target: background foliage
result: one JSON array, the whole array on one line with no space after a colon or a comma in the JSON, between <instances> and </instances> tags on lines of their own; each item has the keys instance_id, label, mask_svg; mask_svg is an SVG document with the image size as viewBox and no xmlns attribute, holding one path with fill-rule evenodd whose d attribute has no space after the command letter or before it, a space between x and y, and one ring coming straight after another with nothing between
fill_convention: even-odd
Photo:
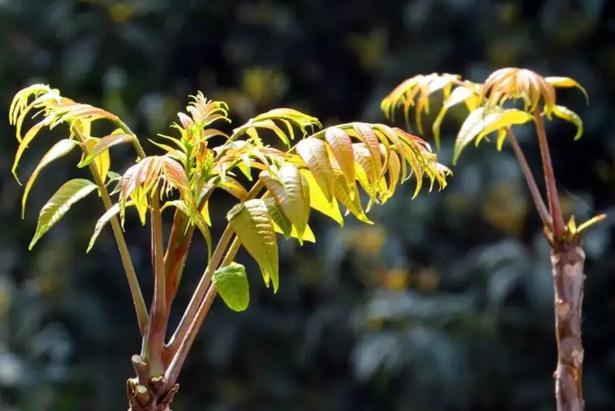
<instances>
[{"instance_id":1,"label":"background foliage","mask_svg":"<svg viewBox=\"0 0 615 411\"><path fill-rule=\"evenodd\" d=\"M545 243L511 152L496 155L492 144L465 153L447 191L409 201L411 187L385 206L374 210L375 227L349 224L344 231L323 219L315 223L321 241L298 248L292 241L281 243L281 289L275 297L261 287L253 287L252 307L243 314L232 313L218 300L183 375L176 410L414 410L553 410L552 378L556 350L553 345L552 294ZM274 106L287 105L318 116L326 123L355 120L382 121L378 102L393 86L412 74L435 71L457 72L479 82L495 67L524 65L547 75L570 75L586 86L591 98L589 106L573 91L565 102L585 119L585 138L573 143L574 128L561 122L548 127L566 210L585 218L597 212L615 213L615 127L611 119L615 108L615 13L607 0L487 1L483 0L295 1L48 0L0 0L0 113L7 113L9 100L19 88L36 81L48 82L72 98L100 105L122 116L144 138L164 131L190 95L200 88L208 97L228 100L237 123ZM18 220L20 188L8 175L16 142L5 120L0 123L0 326L0 410L113 410L125 408L124 381L131 373L128 360L137 350L138 336L123 273L109 232L89 256L84 256L85 245L100 211L96 198L75 208L32 254L25 251L37 220L34 211L72 171L58 164L40 181L24 224ZM585 390L589 408L598 411L615 409L615 298L614 219L610 218L586 238L588 256L584 332L586 347ZM128 223L135 264L147 269L146 231ZM458 126L452 115L444 127L441 161L451 163L451 136ZM24 169L30 171L48 146L41 139L25 160ZM531 135L520 135L532 161L537 159L537 144ZM197 279L203 258L196 253L188 263L193 282ZM220 220L231 201L218 203Z\"/></svg>"}]
</instances>

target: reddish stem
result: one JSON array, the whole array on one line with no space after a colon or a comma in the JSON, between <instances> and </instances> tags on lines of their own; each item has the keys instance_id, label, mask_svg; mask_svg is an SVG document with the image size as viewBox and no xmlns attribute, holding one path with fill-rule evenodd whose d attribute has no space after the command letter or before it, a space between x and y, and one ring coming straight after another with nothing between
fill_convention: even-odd
<instances>
[{"instance_id":1,"label":"reddish stem","mask_svg":"<svg viewBox=\"0 0 615 411\"><path fill-rule=\"evenodd\" d=\"M188 220L182 211L177 210L174 215L170 233L166 252L164 256L164 261L166 277L166 299L167 307L170 308L175 297L182 277L188 252L191 244L194 232L194 226L188 226Z\"/></svg>"},{"instance_id":2,"label":"reddish stem","mask_svg":"<svg viewBox=\"0 0 615 411\"><path fill-rule=\"evenodd\" d=\"M556 238L561 238L565 231L565 225L559 200L555 177L552 164L547 137L545 131L543 115L539 113L535 113L535 119L536 129L539 141L540 151L544 174L550 213L553 220L553 233Z\"/></svg>"},{"instance_id":3,"label":"reddish stem","mask_svg":"<svg viewBox=\"0 0 615 411\"><path fill-rule=\"evenodd\" d=\"M552 224L552 219L546 206L525 156L514 134L509 127L507 131L509 137L509 141L512 147L520 166L538 213L544 226L549 228Z\"/></svg>"},{"instance_id":4,"label":"reddish stem","mask_svg":"<svg viewBox=\"0 0 615 411\"><path fill-rule=\"evenodd\" d=\"M164 371L163 353L164 343L168 319L168 311L166 301L166 285L164 261L163 256L164 250L163 239L162 220L159 201L159 193L155 189L151 197L151 237L152 255L154 274L154 293L150 313L150 321L143 345L144 353L144 358L150 369L150 376L160 376Z\"/></svg>"},{"instance_id":5,"label":"reddish stem","mask_svg":"<svg viewBox=\"0 0 615 411\"><path fill-rule=\"evenodd\" d=\"M177 379L189 352L208 312L217 294L214 284L210 284L203 300L190 324L177 352L174 356L165 374L165 378L168 384L172 386L176 383ZM239 239L235 238L231 244L223 260L217 266L222 267L231 263L239 249L240 243Z\"/></svg>"}]
</instances>

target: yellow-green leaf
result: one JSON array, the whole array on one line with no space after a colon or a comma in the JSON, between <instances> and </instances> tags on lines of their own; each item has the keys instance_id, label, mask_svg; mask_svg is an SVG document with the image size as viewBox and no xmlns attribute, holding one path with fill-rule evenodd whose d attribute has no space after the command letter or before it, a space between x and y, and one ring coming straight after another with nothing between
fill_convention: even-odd
<instances>
[{"instance_id":1,"label":"yellow-green leaf","mask_svg":"<svg viewBox=\"0 0 615 411\"><path fill-rule=\"evenodd\" d=\"M492 108L480 107L471 112L462 125L458 133L454 149L453 164L455 164L464 148L476 138L477 145L483 137L492 132L517 124L523 124L533 119L532 115L524 111L515 109L510 109L502 110L498 108Z\"/></svg>"},{"instance_id":2,"label":"yellow-green leaf","mask_svg":"<svg viewBox=\"0 0 615 411\"><path fill-rule=\"evenodd\" d=\"M318 185L311 172L305 170L300 171L307 181L310 193L310 206L314 209L331 218L341 226L344 226L344 221L340 211L337 200L334 198L330 201L326 198L319 185ZM353 181L352 185L354 185Z\"/></svg>"},{"instance_id":3,"label":"yellow-green leaf","mask_svg":"<svg viewBox=\"0 0 615 411\"><path fill-rule=\"evenodd\" d=\"M388 169L388 188L385 195L381 200L383 202L387 201L391 197L394 195L395 191L400 180L401 172L401 162L399 157L392 149L389 154Z\"/></svg>"},{"instance_id":4,"label":"yellow-green leaf","mask_svg":"<svg viewBox=\"0 0 615 411\"><path fill-rule=\"evenodd\" d=\"M263 199L268 209L269 214L273 222L275 232L278 233L283 234L286 239L291 237L299 240L301 244L305 241L315 243L315 236L308 224L306 226L302 235L299 235L296 228L292 226L291 222L287 218L274 198L267 198Z\"/></svg>"},{"instance_id":5,"label":"yellow-green leaf","mask_svg":"<svg viewBox=\"0 0 615 411\"><path fill-rule=\"evenodd\" d=\"M380 142L374 130L369 125L362 123L355 123L353 127L357 134L357 135L369 152L368 158L372 165L374 178L375 179L380 176L382 169L382 163L380 147ZM355 153L355 159L356 157L356 151Z\"/></svg>"},{"instance_id":6,"label":"yellow-green leaf","mask_svg":"<svg viewBox=\"0 0 615 411\"><path fill-rule=\"evenodd\" d=\"M120 210L120 204L116 203L111 207L98 219L93 233L89 241L86 253L90 251L94 245L100 233L107 223L119 214ZM134 205L134 201L128 201L124 206L130 206Z\"/></svg>"},{"instance_id":7,"label":"yellow-green leaf","mask_svg":"<svg viewBox=\"0 0 615 411\"><path fill-rule=\"evenodd\" d=\"M118 133L116 134L111 134L101 138L92 147L89 151L87 157L82 160L78 165L78 167L84 167L91 163L98 156L106 152L109 148L119 144L130 142L134 137L129 134Z\"/></svg>"},{"instance_id":8,"label":"yellow-green leaf","mask_svg":"<svg viewBox=\"0 0 615 411\"><path fill-rule=\"evenodd\" d=\"M236 235L250 255L255 259L261 271L264 281L267 286L272 282L274 291L276 293L279 285L278 262L278 252L276 235L274 230L273 223L269 215L267 207L263 200L259 199L252 199L234 206L227 214L227 219Z\"/></svg>"},{"instance_id":9,"label":"yellow-green leaf","mask_svg":"<svg viewBox=\"0 0 615 411\"><path fill-rule=\"evenodd\" d=\"M211 259L212 249L212 239L210 230L207 222L201 212L190 206L183 200L178 199L172 201L166 202L162 208L163 210L169 207L174 207L188 217L191 224L194 224L200 231L206 243L208 254L208 259Z\"/></svg>"},{"instance_id":10,"label":"yellow-green leaf","mask_svg":"<svg viewBox=\"0 0 615 411\"><path fill-rule=\"evenodd\" d=\"M262 139L260 137L258 134L258 129L267 129L273 132L286 146L290 146L289 138L283 130L272 120L261 120L261 121L250 123L252 127L246 131L251 137L258 141Z\"/></svg>"},{"instance_id":11,"label":"yellow-green leaf","mask_svg":"<svg viewBox=\"0 0 615 411\"><path fill-rule=\"evenodd\" d=\"M22 218L24 218L26 205L28 196L31 189L42 169L55 160L64 156L70 152L77 144L74 140L67 139L63 139L54 144L46 154L42 158L30 177L25 187L23 196L22 197Z\"/></svg>"},{"instance_id":12,"label":"yellow-green leaf","mask_svg":"<svg viewBox=\"0 0 615 411\"><path fill-rule=\"evenodd\" d=\"M110 169L110 157L109 150L105 149L100 152L97 156L93 158L94 166L102 180L104 182ZM88 152L93 151L100 141L99 138L90 137L85 141L86 148Z\"/></svg>"},{"instance_id":13,"label":"yellow-green leaf","mask_svg":"<svg viewBox=\"0 0 615 411\"><path fill-rule=\"evenodd\" d=\"M440 130L441 124L448 110L452 107L464 101L479 100L475 93L470 87L460 86L454 89L445 101L432 125L432 129L435 143L438 149L440 146Z\"/></svg>"},{"instance_id":14,"label":"yellow-green leaf","mask_svg":"<svg viewBox=\"0 0 615 411\"><path fill-rule=\"evenodd\" d=\"M354 158L353 156L352 141L350 137L343 129L336 127L329 127L325 132L325 138L330 147L334 157L343 173L346 180L349 185L354 183L355 177Z\"/></svg>"},{"instance_id":15,"label":"yellow-green leaf","mask_svg":"<svg viewBox=\"0 0 615 411\"><path fill-rule=\"evenodd\" d=\"M41 128L45 127L49 125L51 121L51 117L45 117L27 131L25 136L21 140L15 155L11 171L17 181L19 182L16 171L22 156L25 152L31 142L34 140Z\"/></svg>"},{"instance_id":16,"label":"yellow-green leaf","mask_svg":"<svg viewBox=\"0 0 615 411\"><path fill-rule=\"evenodd\" d=\"M114 217L119 213L120 207L118 202L111 207L100 217L96 223L94 231L90 239L86 252L87 254L91 250L95 243L100 233L106 224ZM130 202L125 205L131 205L131 202Z\"/></svg>"},{"instance_id":17,"label":"yellow-green leaf","mask_svg":"<svg viewBox=\"0 0 615 411\"><path fill-rule=\"evenodd\" d=\"M553 114L562 119L569 122L573 123L577 127L577 131L575 135L574 140L581 138L583 131L583 122L579 115L573 111L564 106L555 105L553 109Z\"/></svg>"},{"instance_id":18,"label":"yellow-green leaf","mask_svg":"<svg viewBox=\"0 0 615 411\"><path fill-rule=\"evenodd\" d=\"M334 175L333 171L325 143L323 141L313 137L309 137L299 142L295 147L297 152L306 164L313 175L316 181L321 188L324 195L330 202L334 191Z\"/></svg>"},{"instance_id":19,"label":"yellow-green leaf","mask_svg":"<svg viewBox=\"0 0 615 411\"><path fill-rule=\"evenodd\" d=\"M263 199L268 209L268 212L274 224L274 230L279 233L284 235L284 237L288 239L291 235L292 229L292 224L284 214L276 200L272 197L268 197Z\"/></svg>"},{"instance_id":20,"label":"yellow-green leaf","mask_svg":"<svg viewBox=\"0 0 615 411\"><path fill-rule=\"evenodd\" d=\"M244 265L233 262L225 267L218 268L213 274L212 279L213 284L225 303L231 310L239 312L246 310L249 305L250 298L249 289L249 284Z\"/></svg>"},{"instance_id":21,"label":"yellow-green leaf","mask_svg":"<svg viewBox=\"0 0 615 411\"><path fill-rule=\"evenodd\" d=\"M379 177L376 173L372 155L366 146L362 143L354 143L353 146L354 157L358 167L355 168L356 173L356 177L362 187L369 196L372 201L376 201L376 194Z\"/></svg>"},{"instance_id":22,"label":"yellow-green leaf","mask_svg":"<svg viewBox=\"0 0 615 411\"><path fill-rule=\"evenodd\" d=\"M251 122L265 120L276 120L285 122L289 121L299 126L305 136L307 127L321 127L320 121L316 118L294 109L288 108L277 108L258 115L251 120ZM289 130L289 134L293 139L293 134Z\"/></svg>"},{"instance_id":23,"label":"yellow-green leaf","mask_svg":"<svg viewBox=\"0 0 615 411\"><path fill-rule=\"evenodd\" d=\"M338 201L351 213L360 221L369 224L374 224L367 216L361 204L358 190L356 184L352 184L351 186L344 184L344 177L340 175L336 175L337 184L335 186L335 194Z\"/></svg>"},{"instance_id":24,"label":"yellow-green leaf","mask_svg":"<svg viewBox=\"0 0 615 411\"><path fill-rule=\"evenodd\" d=\"M272 176L266 171L261 172L259 177L276 200L284 213L291 223L297 230L301 243L301 238L306 227L309 216L310 206L309 188L304 178L300 173L298 168L290 164L285 164L278 170L276 178Z\"/></svg>"},{"instance_id":25,"label":"yellow-green leaf","mask_svg":"<svg viewBox=\"0 0 615 411\"><path fill-rule=\"evenodd\" d=\"M476 138L476 145L486 136L491 133L510 126L523 124L533 120L533 116L527 112L515 109L506 109L506 110L489 113L485 120L486 125Z\"/></svg>"},{"instance_id":26,"label":"yellow-green leaf","mask_svg":"<svg viewBox=\"0 0 615 411\"><path fill-rule=\"evenodd\" d=\"M244 186L236 180L229 176L225 176L224 180L220 181L218 184L219 187L235 197L236 198L241 201L244 201L248 195L248 193Z\"/></svg>"},{"instance_id":27,"label":"yellow-green leaf","mask_svg":"<svg viewBox=\"0 0 615 411\"><path fill-rule=\"evenodd\" d=\"M73 179L62 185L44 206L41 210L35 234L28 248L32 249L38 240L64 216L71 206L98 188L93 182L85 179Z\"/></svg>"},{"instance_id":28,"label":"yellow-green leaf","mask_svg":"<svg viewBox=\"0 0 615 411\"><path fill-rule=\"evenodd\" d=\"M456 164L458 158L463 150L480 132L485 126L485 107L479 107L468 115L461 127L458 133L455 143L453 159L453 164Z\"/></svg>"},{"instance_id":29,"label":"yellow-green leaf","mask_svg":"<svg viewBox=\"0 0 615 411\"><path fill-rule=\"evenodd\" d=\"M583 86L575 80L571 78L567 77L545 77L545 81L555 87L560 87L564 88L569 87L573 87L577 88L582 92L585 97L586 101L589 102L589 97L587 92Z\"/></svg>"}]
</instances>

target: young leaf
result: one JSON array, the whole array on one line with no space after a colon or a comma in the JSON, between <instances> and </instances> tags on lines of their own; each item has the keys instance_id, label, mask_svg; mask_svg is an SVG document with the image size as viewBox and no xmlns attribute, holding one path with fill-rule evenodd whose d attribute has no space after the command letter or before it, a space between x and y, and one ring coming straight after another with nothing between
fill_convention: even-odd
<instances>
[{"instance_id":1,"label":"young leaf","mask_svg":"<svg viewBox=\"0 0 615 411\"><path fill-rule=\"evenodd\" d=\"M476 145L486 136L491 133L510 126L523 124L532 120L533 120L533 116L525 111L514 109L509 109L501 111L490 113L485 119L486 126L483 128L476 138Z\"/></svg>"},{"instance_id":2,"label":"young leaf","mask_svg":"<svg viewBox=\"0 0 615 411\"><path fill-rule=\"evenodd\" d=\"M268 209L268 212L271 218L274 225L274 230L279 233L284 235L287 240L291 235L293 228L291 223L288 219L284 214L280 206L277 202L273 197L268 197L263 199Z\"/></svg>"},{"instance_id":3,"label":"young leaf","mask_svg":"<svg viewBox=\"0 0 615 411\"><path fill-rule=\"evenodd\" d=\"M369 125L361 123L356 123L353 128L357 133L357 135L369 152L369 156L365 156L371 164L369 168L373 168L373 175L374 181L381 175L382 167L382 162L380 148L380 142L374 130ZM356 157L356 150L355 152L355 159ZM368 173L369 176L372 173Z\"/></svg>"},{"instance_id":4,"label":"young leaf","mask_svg":"<svg viewBox=\"0 0 615 411\"><path fill-rule=\"evenodd\" d=\"M189 220L193 224L199 229L206 243L208 253L207 255L209 260L211 258L212 250L212 238L208 223L204 217L199 211L192 207L183 200L178 199L178 200L169 201L161 208L163 210L170 206L174 207L183 213Z\"/></svg>"},{"instance_id":5,"label":"young leaf","mask_svg":"<svg viewBox=\"0 0 615 411\"><path fill-rule=\"evenodd\" d=\"M64 139L59 141L51 147L49 151L44 155L39 163L36 167L28 181L25 187L23 196L22 197L22 217L24 219L27 200L30 191L42 169L55 160L64 156L70 152L77 144L74 140Z\"/></svg>"},{"instance_id":6,"label":"young leaf","mask_svg":"<svg viewBox=\"0 0 615 411\"><path fill-rule=\"evenodd\" d=\"M331 218L341 226L344 226L344 221L339 209L338 201L334 197L331 201L327 200L319 185L318 185L311 172L305 169L300 171L307 182L309 189L310 207L318 211ZM354 185L354 181L353 179L352 185Z\"/></svg>"},{"instance_id":7,"label":"young leaf","mask_svg":"<svg viewBox=\"0 0 615 411\"><path fill-rule=\"evenodd\" d=\"M314 234L308 224L306 226L302 235L299 235L297 230L283 213L280 207L274 198L269 197L263 199L268 209L268 211L273 223L275 232L284 235L285 239L293 238L297 239L302 245L304 240L313 243L316 241Z\"/></svg>"},{"instance_id":8,"label":"young leaf","mask_svg":"<svg viewBox=\"0 0 615 411\"><path fill-rule=\"evenodd\" d=\"M440 126L448 110L452 107L462 102L466 102L466 105L470 106L472 110L476 108L475 105L477 103L478 97L472 88L464 86L458 86L452 91L450 95L445 101L432 125L432 130L436 147L440 148Z\"/></svg>"},{"instance_id":9,"label":"young leaf","mask_svg":"<svg viewBox=\"0 0 615 411\"><path fill-rule=\"evenodd\" d=\"M325 143L323 141L313 137L309 137L299 142L296 146L296 150L299 155L307 165L328 201L331 201L334 191L334 175Z\"/></svg>"},{"instance_id":10,"label":"young leaf","mask_svg":"<svg viewBox=\"0 0 615 411\"><path fill-rule=\"evenodd\" d=\"M244 201L248 195L248 193L244 186L232 177L226 176L223 180L218 183L218 186L225 191L232 195L240 201Z\"/></svg>"},{"instance_id":11,"label":"young leaf","mask_svg":"<svg viewBox=\"0 0 615 411\"><path fill-rule=\"evenodd\" d=\"M274 133L287 147L290 147L289 136L272 120L262 120L257 122L250 122L251 126L246 132L248 134L257 141L261 142L260 141L261 139L258 133L258 129L261 128L268 129Z\"/></svg>"},{"instance_id":12,"label":"young leaf","mask_svg":"<svg viewBox=\"0 0 615 411\"><path fill-rule=\"evenodd\" d=\"M301 238L306 228L310 210L310 204L309 189L304 178L300 173L298 168L290 164L285 164L277 171L277 178L273 177L266 171L261 172L259 178L264 183L266 188L270 191L284 213L298 233Z\"/></svg>"},{"instance_id":13,"label":"young leaf","mask_svg":"<svg viewBox=\"0 0 615 411\"><path fill-rule=\"evenodd\" d=\"M31 250L41 237L63 217L73 204L85 197L98 187L92 182L85 179L72 179L61 186L57 191L43 207L40 213L35 235L30 243L29 248Z\"/></svg>"},{"instance_id":14,"label":"young leaf","mask_svg":"<svg viewBox=\"0 0 615 411\"><path fill-rule=\"evenodd\" d=\"M257 199L252 199L234 206L227 214L227 218L233 230L250 255L255 259L261 271L264 281L267 286L272 282L274 291L276 293L279 285L278 268L278 252L276 235L274 230L273 223L269 215L267 207L263 200Z\"/></svg>"},{"instance_id":15,"label":"young leaf","mask_svg":"<svg viewBox=\"0 0 615 411\"><path fill-rule=\"evenodd\" d=\"M110 208L100 217L96 223L94 231L89 241L88 246L86 252L87 254L91 250L95 243L102 229L109 221L119 213L120 207L119 203L116 203ZM129 202L125 205L131 205L132 202Z\"/></svg>"},{"instance_id":16,"label":"young leaf","mask_svg":"<svg viewBox=\"0 0 615 411\"><path fill-rule=\"evenodd\" d=\"M374 224L367 216L360 202L360 196L356 184L348 185L344 184L344 177L340 175L336 175L337 184L335 186L335 194L338 201L351 213L360 221L367 224Z\"/></svg>"},{"instance_id":17,"label":"young leaf","mask_svg":"<svg viewBox=\"0 0 615 411\"><path fill-rule=\"evenodd\" d=\"M22 157L29 145L35 138L40 130L44 127L48 126L51 120L49 117L45 117L27 131L26 135L21 140L15 155L11 171L17 181L19 182L17 175L17 168Z\"/></svg>"},{"instance_id":18,"label":"young leaf","mask_svg":"<svg viewBox=\"0 0 615 411\"><path fill-rule=\"evenodd\" d=\"M343 173L348 184L354 184L355 179L354 158L353 156L352 141L350 137L343 129L336 127L328 127L325 132L325 138L340 168Z\"/></svg>"},{"instance_id":19,"label":"young leaf","mask_svg":"<svg viewBox=\"0 0 615 411\"><path fill-rule=\"evenodd\" d=\"M486 107L482 106L471 112L462 125L458 133L454 149L453 164L455 164L464 148L475 139L477 144L487 134L512 125L525 123L529 121L533 118L529 113L521 110L513 109L502 110L494 107Z\"/></svg>"},{"instance_id":20,"label":"young leaf","mask_svg":"<svg viewBox=\"0 0 615 411\"><path fill-rule=\"evenodd\" d=\"M573 123L577 127L577 131L575 135L574 140L581 138L583 131L583 124L582 120L578 114L564 106L556 105L553 109L553 114L558 117L564 120Z\"/></svg>"},{"instance_id":21,"label":"young leaf","mask_svg":"<svg viewBox=\"0 0 615 411\"><path fill-rule=\"evenodd\" d=\"M218 268L214 273L212 279L213 284L225 303L231 310L239 312L246 310L249 304L250 297L249 292L249 285L246 273L245 267L237 263L233 262L225 267Z\"/></svg>"},{"instance_id":22,"label":"young leaf","mask_svg":"<svg viewBox=\"0 0 615 411\"><path fill-rule=\"evenodd\" d=\"M575 80L571 78L567 77L545 77L545 81L555 87L562 87L560 88L573 87L578 88L583 94L585 96L586 102L589 102L589 97L587 92L583 86Z\"/></svg>"},{"instance_id":23,"label":"young leaf","mask_svg":"<svg viewBox=\"0 0 615 411\"><path fill-rule=\"evenodd\" d=\"M282 120L289 121L297 125L305 135L305 129L309 127L321 127L320 121L316 118L296 110L288 108L279 108L277 109L273 109L267 112L258 115L251 120L251 122L255 122L263 120Z\"/></svg>"},{"instance_id":24,"label":"young leaf","mask_svg":"<svg viewBox=\"0 0 615 411\"><path fill-rule=\"evenodd\" d=\"M94 166L96 170L103 182L106 180L108 173L110 169L110 154L108 148L99 153L93 160ZM99 140L98 138L90 137L85 142L86 150L89 151L94 149L98 144Z\"/></svg>"},{"instance_id":25,"label":"young leaf","mask_svg":"<svg viewBox=\"0 0 615 411\"><path fill-rule=\"evenodd\" d=\"M77 167L84 167L91 163L95 158L113 146L129 142L135 137L129 134L117 133L119 134L111 134L104 137L100 138L97 142L89 151L88 156L79 163Z\"/></svg>"}]
</instances>

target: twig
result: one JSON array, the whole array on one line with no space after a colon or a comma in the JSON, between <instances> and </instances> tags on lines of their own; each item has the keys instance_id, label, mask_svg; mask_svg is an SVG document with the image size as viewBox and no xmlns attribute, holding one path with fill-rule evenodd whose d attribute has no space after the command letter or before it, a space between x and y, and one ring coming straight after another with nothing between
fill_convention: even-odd
<instances>
[{"instance_id":1,"label":"twig","mask_svg":"<svg viewBox=\"0 0 615 411\"><path fill-rule=\"evenodd\" d=\"M544 126L544 122L543 115L537 112L535 115L535 119L536 129L538 137L546 187L550 213L553 220L553 233L557 239L565 233L565 225L561 210L551 158L549 148L548 142Z\"/></svg>"},{"instance_id":2,"label":"twig","mask_svg":"<svg viewBox=\"0 0 615 411\"><path fill-rule=\"evenodd\" d=\"M552 225L552 219L542 197L532 172L529 166L525 156L521 148L515 135L509 127L507 131L509 137L509 141L512 147L521 169L534 202L537 211L544 226L549 227Z\"/></svg>"}]
</instances>

